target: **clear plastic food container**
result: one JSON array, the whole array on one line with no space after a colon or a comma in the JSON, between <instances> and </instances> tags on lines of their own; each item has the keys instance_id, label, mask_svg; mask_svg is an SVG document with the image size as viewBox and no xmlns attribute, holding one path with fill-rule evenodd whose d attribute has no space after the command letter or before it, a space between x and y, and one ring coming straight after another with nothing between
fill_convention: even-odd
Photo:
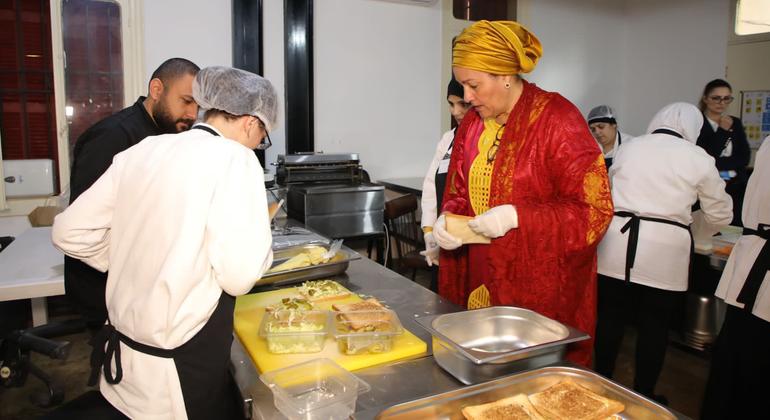
<instances>
[{"instance_id":1,"label":"clear plastic food container","mask_svg":"<svg viewBox=\"0 0 770 420\"><path fill-rule=\"evenodd\" d=\"M337 342L340 353L350 355L369 353L383 353L391 350L394 337L403 333L403 328L395 312L388 309L377 310L345 312L334 312L334 321L333 334Z\"/></svg>"},{"instance_id":2,"label":"clear plastic food container","mask_svg":"<svg viewBox=\"0 0 770 420\"><path fill-rule=\"evenodd\" d=\"M322 351L328 331L328 311L313 310L309 311L285 310L278 311L266 312L262 320L259 332L260 336L266 339L268 351L277 354L300 353L314 353Z\"/></svg>"},{"instance_id":3,"label":"clear plastic food container","mask_svg":"<svg viewBox=\"0 0 770 420\"><path fill-rule=\"evenodd\" d=\"M346 419L354 412L357 396L370 390L369 385L344 369L330 359L320 358L266 373L260 376L260 380L268 386L273 393L275 406L282 414L291 419L313 420Z\"/></svg>"}]
</instances>

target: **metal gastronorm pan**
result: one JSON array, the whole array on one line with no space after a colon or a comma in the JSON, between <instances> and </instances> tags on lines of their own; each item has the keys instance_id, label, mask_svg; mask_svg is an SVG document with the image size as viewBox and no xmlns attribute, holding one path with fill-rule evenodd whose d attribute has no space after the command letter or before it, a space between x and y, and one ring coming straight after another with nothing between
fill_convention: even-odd
<instances>
[{"instance_id":1,"label":"metal gastronorm pan","mask_svg":"<svg viewBox=\"0 0 770 420\"><path fill-rule=\"evenodd\" d=\"M257 282L256 286L260 286L270 284L285 284L298 282L334 276L345 272L349 265L350 261L361 259L360 255L351 249L343 245L336 255L329 262L317 265L276 272L274 273L267 273ZM328 249L330 244L307 244L296 246L274 251L274 257L273 266L280 264L311 246L320 246Z\"/></svg>"},{"instance_id":2,"label":"metal gastronorm pan","mask_svg":"<svg viewBox=\"0 0 770 420\"><path fill-rule=\"evenodd\" d=\"M590 338L587 334L527 309L505 306L498 306L474 310L419 318L417 322L432 334L434 358L439 365L465 384L479 383L508 374L553 364L563 360L567 344Z\"/></svg>"},{"instance_id":3,"label":"metal gastronorm pan","mask_svg":"<svg viewBox=\"0 0 770 420\"><path fill-rule=\"evenodd\" d=\"M571 367L546 367L497 379L492 381L396 405L381 412L375 419L399 420L420 419L460 420L464 419L461 411L463 407L487 403L522 393L529 395L542 391L559 382L568 378L605 397L619 401L625 405L625 410L618 415L624 419L677 419L671 411L621 386L590 371Z\"/></svg>"}]
</instances>

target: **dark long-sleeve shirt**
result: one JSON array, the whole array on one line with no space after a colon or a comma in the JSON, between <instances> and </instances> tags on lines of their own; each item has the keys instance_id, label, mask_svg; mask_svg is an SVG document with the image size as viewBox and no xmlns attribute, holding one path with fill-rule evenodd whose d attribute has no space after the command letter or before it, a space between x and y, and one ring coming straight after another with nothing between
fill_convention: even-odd
<instances>
[{"instance_id":1,"label":"dark long-sleeve shirt","mask_svg":"<svg viewBox=\"0 0 770 420\"><path fill-rule=\"evenodd\" d=\"M706 150L708 154L715 158L718 170L723 171L736 171L738 179L745 180L746 175L746 168L750 159L750 151L746 136L741 120L737 117L733 117L733 124L730 130L725 130L719 126L715 131L704 115L704 122L696 144ZM722 156L722 152L728 145L730 141L732 144L732 153L728 156Z\"/></svg>"},{"instance_id":2,"label":"dark long-sleeve shirt","mask_svg":"<svg viewBox=\"0 0 770 420\"><path fill-rule=\"evenodd\" d=\"M145 109L143 103L146 97L140 97L133 105L96 123L84 132L77 140L73 153L73 162L70 179L70 204L74 201L94 183L111 165L115 155L138 143L146 137L161 134L160 130ZM79 260L65 256L65 288L67 296L85 318L90 327L97 328L103 324L107 316L105 301L105 289L107 274L96 270Z\"/></svg>"}]
</instances>

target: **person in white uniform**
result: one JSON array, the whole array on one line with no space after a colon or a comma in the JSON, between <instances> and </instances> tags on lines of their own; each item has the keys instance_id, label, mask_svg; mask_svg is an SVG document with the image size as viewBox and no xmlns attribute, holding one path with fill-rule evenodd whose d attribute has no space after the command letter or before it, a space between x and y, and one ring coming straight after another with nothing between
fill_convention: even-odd
<instances>
[{"instance_id":1,"label":"person in white uniform","mask_svg":"<svg viewBox=\"0 0 770 420\"><path fill-rule=\"evenodd\" d=\"M421 226L423 231L426 249L420 253L425 257L428 266L438 265L439 254L440 248L436 242L432 232L433 225L437 219L443 196L456 128L460 123L471 105L464 101L464 88L452 77L447 88L447 100L450 112L455 122L455 127L444 133L438 144L424 180L422 188L421 205L422 214L421 219ZM437 291L437 276L434 275L430 287L432 291Z\"/></svg>"},{"instance_id":2,"label":"person in white uniform","mask_svg":"<svg viewBox=\"0 0 770 420\"><path fill-rule=\"evenodd\" d=\"M245 71L225 67L209 67L198 72L193 85L193 97L205 112L203 121L184 133L150 137L116 156L108 170L65 211L55 218L52 242L61 250L101 271L109 271L106 290L108 322L94 340L94 352L91 359L93 383L101 370L100 391L109 403L127 417L142 419L201 419L226 418L234 407L228 371L235 296L247 293L272 263L272 241L262 169L254 152L277 123L277 94L269 80Z\"/></svg>"},{"instance_id":3,"label":"person in white uniform","mask_svg":"<svg viewBox=\"0 0 770 420\"><path fill-rule=\"evenodd\" d=\"M603 153L607 170L611 166L615 155L619 147L625 142L630 141L633 137L619 130L615 114L612 108L607 105L599 105L591 110L587 117L587 121L592 134Z\"/></svg>"},{"instance_id":4,"label":"person in white uniform","mask_svg":"<svg viewBox=\"0 0 770 420\"><path fill-rule=\"evenodd\" d=\"M609 172L615 215L598 249L598 317L595 348L595 371L611 378L625 326L636 318L638 329L634 389L665 404L665 397L653 393L664 360L671 314L688 286L689 263L693 245L689 226L692 222L692 206L699 200L704 220L714 226L726 226L732 218L732 202L714 164L714 159L695 144L702 122L702 114L693 104L675 103L663 107L655 116L648 127L648 134L626 142L619 148Z\"/></svg>"},{"instance_id":5,"label":"person in white uniform","mask_svg":"<svg viewBox=\"0 0 770 420\"><path fill-rule=\"evenodd\" d=\"M766 137L756 155L753 173L748 180L742 211L744 226L743 234L734 247L725 267L715 295L728 303L726 317L714 347L709 377L701 413L702 419L754 418L759 414L759 407L767 396L767 381L770 376L770 273L770 166L770 137Z\"/></svg>"}]
</instances>

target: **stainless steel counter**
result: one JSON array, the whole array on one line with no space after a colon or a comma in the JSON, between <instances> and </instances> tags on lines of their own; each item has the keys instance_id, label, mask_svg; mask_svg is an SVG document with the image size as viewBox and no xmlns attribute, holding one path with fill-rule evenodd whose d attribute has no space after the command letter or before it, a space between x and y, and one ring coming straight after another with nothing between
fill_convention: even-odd
<instances>
[{"instance_id":1,"label":"stainless steel counter","mask_svg":"<svg viewBox=\"0 0 770 420\"><path fill-rule=\"evenodd\" d=\"M353 373L371 385L371 391L358 396L355 419L372 419L382 410L395 404L459 388L463 385L439 367L430 355L431 349L431 335L413 321L415 316L456 312L462 308L444 300L429 290L394 272L370 260L364 258L351 263L346 273L333 278L354 292L376 297L397 312L403 326L427 343L429 355L416 359L362 369ZM274 408L272 392L259 380L255 366L236 337L233 343L231 355L232 372L244 401L250 403L251 419L281 419L285 418ZM266 286L262 291L273 290L280 287Z\"/></svg>"},{"instance_id":2,"label":"stainless steel counter","mask_svg":"<svg viewBox=\"0 0 770 420\"><path fill-rule=\"evenodd\" d=\"M354 373L371 386L371 391L359 395L354 416L358 420L373 419L383 410L397 404L461 388L465 386L438 366L432 358L431 335L414 321L416 316L455 312L462 309L443 299L429 290L394 272L366 258L351 262L346 274L333 278L354 292L376 297L397 312L404 326L428 344L428 356L359 370ZM252 419L276 420L285 418L274 408L272 392L258 379L259 375L252 361L236 337L233 343L231 355L232 373ZM281 287L265 286L261 291L275 290ZM675 412L680 419L687 418Z\"/></svg>"}]
</instances>

